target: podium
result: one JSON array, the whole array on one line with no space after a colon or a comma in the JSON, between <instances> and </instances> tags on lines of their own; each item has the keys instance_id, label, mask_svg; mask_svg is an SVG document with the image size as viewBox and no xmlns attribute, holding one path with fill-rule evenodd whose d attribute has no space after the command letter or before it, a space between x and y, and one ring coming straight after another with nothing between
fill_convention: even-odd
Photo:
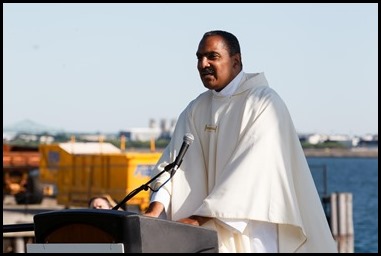
<instances>
[{"instance_id":1,"label":"podium","mask_svg":"<svg viewBox=\"0 0 381 256\"><path fill-rule=\"evenodd\" d=\"M95 209L69 209L39 213L34 216L35 243L27 245L27 252L99 252L103 250L113 250L113 252L134 253L218 253L218 240L216 231L205 228L162 219L147 217L135 213L123 211Z\"/></svg>"}]
</instances>

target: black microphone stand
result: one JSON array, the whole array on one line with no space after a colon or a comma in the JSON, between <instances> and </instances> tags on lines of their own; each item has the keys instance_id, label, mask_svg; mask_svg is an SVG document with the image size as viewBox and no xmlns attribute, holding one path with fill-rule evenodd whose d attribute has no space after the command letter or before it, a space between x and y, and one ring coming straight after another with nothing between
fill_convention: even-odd
<instances>
[{"instance_id":1,"label":"black microphone stand","mask_svg":"<svg viewBox=\"0 0 381 256\"><path fill-rule=\"evenodd\" d=\"M147 191L149 189L153 190L153 189L149 187L149 184L155 180L165 172L168 172L172 170L175 164L175 162L172 162L165 167L163 171L162 171L145 183L139 187L130 192L124 199L112 208L112 210L117 210L129 200L132 198L141 191L143 190ZM170 177L168 180L174 175L175 171L174 169L171 173ZM181 161L179 165L180 165L182 161ZM164 182L163 186L165 184Z\"/></svg>"}]
</instances>

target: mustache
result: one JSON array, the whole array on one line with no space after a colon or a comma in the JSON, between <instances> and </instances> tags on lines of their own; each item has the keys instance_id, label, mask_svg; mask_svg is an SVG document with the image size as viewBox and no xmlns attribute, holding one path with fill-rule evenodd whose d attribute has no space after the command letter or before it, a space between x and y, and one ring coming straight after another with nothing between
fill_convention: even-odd
<instances>
[{"instance_id":1,"label":"mustache","mask_svg":"<svg viewBox=\"0 0 381 256\"><path fill-rule=\"evenodd\" d=\"M213 69L214 68L209 67L207 68L205 68L200 71L200 74L203 75L213 75L215 73Z\"/></svg>"}]
</instances>

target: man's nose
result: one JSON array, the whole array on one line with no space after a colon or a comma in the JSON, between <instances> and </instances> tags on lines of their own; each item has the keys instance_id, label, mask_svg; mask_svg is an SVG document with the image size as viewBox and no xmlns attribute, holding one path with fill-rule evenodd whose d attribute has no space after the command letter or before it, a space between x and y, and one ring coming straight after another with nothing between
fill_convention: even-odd
<instances>
[{"instance_id":1,"label":"man's nose","mask_svg":"<svg viewBox=\"0 0 381 256\"><path fill-rule=\"evenodd\" d=\"M208 63L208 62L206 58L204 56L201 60L201 64L204 68Z\"/></svg>"},{"instance_id":2,"label":"man's nose","mask_svg":"<svg viewBox=\"0 0 381 256\"><path fill-rule=\"evenodd\" d=\"M210 65L208 59L206 57L202 57L199 61L199 67L202 69L206 67L209 67Z\"/></svg>"}]
</instances>

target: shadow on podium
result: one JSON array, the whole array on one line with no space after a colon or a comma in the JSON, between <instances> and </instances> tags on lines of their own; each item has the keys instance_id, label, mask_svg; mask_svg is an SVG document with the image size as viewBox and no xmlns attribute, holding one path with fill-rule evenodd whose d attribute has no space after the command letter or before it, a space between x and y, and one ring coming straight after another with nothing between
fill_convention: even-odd
<instances>
[{"instance_id":1,"label":"shadow on podium","mask_svg":"<svg viewBox=\"0 0 381 256\"><path fill-rule=\"evenodd\" d=\"M34 216L34 221L35 243L31 244L27 244L27 252L45 253L62 252L94 252L145 253L218 253L218 240L216 231L205 228L157 218L153 218L137 214L132 212L111 210L93 209L69 209L39 213Z\"/></svg>"}]
</instances>

